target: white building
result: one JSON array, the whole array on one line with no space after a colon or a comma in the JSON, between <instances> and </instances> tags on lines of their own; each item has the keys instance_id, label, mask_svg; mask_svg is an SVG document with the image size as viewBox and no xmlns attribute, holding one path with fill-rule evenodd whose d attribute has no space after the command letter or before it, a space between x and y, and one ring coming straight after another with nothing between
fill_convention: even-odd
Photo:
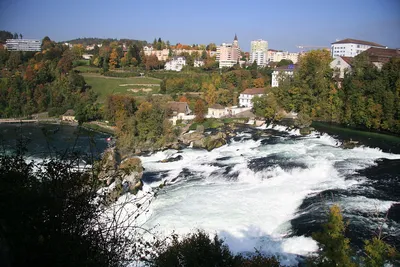
<instances>
[{"instance_id":1,"label":"white building","mask_svg":"<svg viewBox=\"0 0 400 267\"><path fill-rule=\"evenodd\" d=\"M200 67L204 66L204 61L199 59L195 59L194 62L194 67Z\"/></svg>"},{"instance_id":2,"label":"white building","mask_svg":"<svg viewBox=\"0 0 400 267\"><path fill-rule=\"evenodd\" d=\"M339 78L339 79L343 79L346 72L351 70L351 64L352 58L350 57L344 57L338 56L340 57L336 57L330 64L331 69L335 70L333 76Z\"/></svg>"},{"instance_id":3,"label":"white building","mask_svg":"<svg viewBox=\"0 0 400 267\"><path fill-rule=\"evenodd\" d=\"M299 56L299 53L295 53L286 51L279 51L271 49L267 51L267 61L270 62L279 62L284 59L289 60L290 60L294 63L292 64L297 64Z\"/></svg>"},{"instance_id":4,"label":"white building","mask_svg":"<svg viewBox=\"0 0 400 267\"><path fill-rule=\"evenodd\" d=\"M92 54L84 54L83 53L82 58L86 60L90 60L93 56Z\"/></svg>"},{"instance_id":5,"label":"white building","mask_svg":"<svg viewBox=\"0 0 400 267\"><path fill-rule=\"evenodd\" d=\"M257 66L265 66L267 62L268 42L264 40L260 39L252 41L251 42L250 59L250 63L252 63L255 61L257 62Z\"/></svg>"},{"instance_id":6,"label":"white building","mask_svg":"<svg viewBox=\"0 0 400 267\"><path fill-rule=\"evenodd\" d=\"M181 71L183 67L184 66L186 65L186 61L185 57L179 56L181 57L175 57L171 60L166 63L164 69L167 70L177 71Z\"/></svg>"},{"instance_id":7,"label":"white building","mask_svg":"<svg viewBox=\"0 0 400 267\"><path fill-rule=\"evenodd\" d=\"M272 74L271 85L273 87L277 87L279 86L279 82L288 77L293 77L295 69L296 69L296 65L291 65L287 66L284 66L275 68Z\"/></svg>"},{"instance_id":8,"label":"white building","mask_svg":"<svg viewBox=\"0 0 400 267\"><path fill-rule=\"evenodd\" d=\"M350 57L354 57L361 53L362 52L372 47L383 48L385 48L385 46L375 43L367 41L352 39L349 38L335 42L331 44L331 54L334 58L339 56Z\"/></svg>"},{"instance_id":9,"label":"white building","mask_svg":"<svg viewBox=\"0 0 400 267\"><path fill-rule=\"evenodd\" d=\"M252 100L254 97L255 96L261 96L265 94L265 88L248 88L241 93L239 97L239 106L244 107L253 107L253 103Z\"/></svg>"},{"instance_id":10,"label":"white building","mask_svg":"<svg viewBox=\"0 0 400 267\"><path fill-rule=\"evenodd\" d=\"M6 42L6 48L10 51L41 51L41 41L36 39L7 39Z\"/></svg>"}]
</instances>

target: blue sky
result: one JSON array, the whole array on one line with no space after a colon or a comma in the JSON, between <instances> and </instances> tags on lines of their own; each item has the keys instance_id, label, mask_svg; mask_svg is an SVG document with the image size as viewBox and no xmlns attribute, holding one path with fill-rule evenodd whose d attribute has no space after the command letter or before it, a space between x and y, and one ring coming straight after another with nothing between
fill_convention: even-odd
<instances>
[{"instance_id":1,"label":"blue sky","mask_svg":"<svg viewBox=\"0 0 400 267\"><path fill-rule=\"evenodd\" d=\"M243 50L249 50L251 40L258 39L268 40L270 48L297 51L296 45L328 46L337 39L352 38L376 42L394 48L400 47L400 0L295 0L270 1L266 0L220 0L185 1L171 0L167 1L123 0L108 1L98 0L0 0L0 29L21 33L27 38L42 38L47 35L53 40L60 41L82 37L118 38L129 38L151 41L157 36L174 44L178 42L186 44L200 43L205 44L212 43L232 42L235 32L238 36L239 44Z\"/></svg>"}]
</instances>

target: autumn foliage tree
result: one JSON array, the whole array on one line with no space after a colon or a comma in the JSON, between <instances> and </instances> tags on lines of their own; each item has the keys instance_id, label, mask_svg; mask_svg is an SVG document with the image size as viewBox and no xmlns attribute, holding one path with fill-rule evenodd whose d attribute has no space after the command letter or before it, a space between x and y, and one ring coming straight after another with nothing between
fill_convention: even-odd
<instances>
[{"instance_id":1,"label":"autumn foliage tree","mask_svg":"<svg viewBox=\"0 0 400 267\"><path fill-rule=\"evenodd\" d=\"M195 121L200 123L204 121L205 117L204 118L205 112L205 107L204 102L200 99L198 99L195 104L195 108L194 110L196 117L195 116Z\"/></svg>"}]
</instances>

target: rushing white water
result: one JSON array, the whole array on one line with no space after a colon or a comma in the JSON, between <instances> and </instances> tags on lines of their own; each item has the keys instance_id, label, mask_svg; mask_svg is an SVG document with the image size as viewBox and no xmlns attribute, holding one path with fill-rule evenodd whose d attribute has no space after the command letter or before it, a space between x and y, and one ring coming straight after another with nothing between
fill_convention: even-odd
<instances>
[{"instance_id":1,"label":"rushing white water","mask_svg":"<svg viewBox=\"0 0 400 267\"><path fill-rule=\"evenodd\" d=\"M358 170L375 164L374 161L379 158L398 159L400 155L385 153L378 149L362 147L349 150L338 147L340 143L329 135L319 136L317 132L305 138L276 137L278 142L256 141L249 138L249 134L243 133L241 141L233 141L229 144L209 152L203 150L185 149L181 152L169 150L141 158L147 173L154 173L150 186L157 186L165 181L170 185L163 189L151 205L146 227L160 226L156 229L162 234L168 235L173 231L179 234L186 234L201 228L212 234L216 233L226 241L233 252L253 252L255 248L268 254L277 255L282 264L293 265L297 263L297 255L304 255L316 251L318 245L312 239L304 236L287 237L291 230L290 220L296 216L296 211L306 197L328 189L347 189L363 183L362 177L348 179L348 175ZM370 209L375 205L384 210L390 208L390 202L381 202L355 197L346 201L347 209ZM183 157L180 161L165 163L158 162L179 153ZM297 132L293 131L289 135L296 136Z\"/></svg>"}]
</instances>

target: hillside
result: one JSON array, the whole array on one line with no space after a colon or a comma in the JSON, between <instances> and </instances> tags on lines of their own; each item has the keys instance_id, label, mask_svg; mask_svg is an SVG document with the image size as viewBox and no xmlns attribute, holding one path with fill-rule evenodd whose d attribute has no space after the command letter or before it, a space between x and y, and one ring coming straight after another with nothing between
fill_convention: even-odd
<instances>
[{"instance_id":1,"label":"hillside","mask_svg":"<svg viewBox=\"0 0 400 267\"><path fill-rule=\"evenodd\" d=\"M66 42L73 44L81 44L87 46L85 45L99 44L105 42L103 41L110 42L114 42L114 41L126 43L139 44L143 45L147 44L147 41L142 40L128 39L121 39L103 38L95 38L89 37L91 38L83 37L85 38L80 38L64 41L62 41L63 43Z\"/></svg>"}]
</instances>

